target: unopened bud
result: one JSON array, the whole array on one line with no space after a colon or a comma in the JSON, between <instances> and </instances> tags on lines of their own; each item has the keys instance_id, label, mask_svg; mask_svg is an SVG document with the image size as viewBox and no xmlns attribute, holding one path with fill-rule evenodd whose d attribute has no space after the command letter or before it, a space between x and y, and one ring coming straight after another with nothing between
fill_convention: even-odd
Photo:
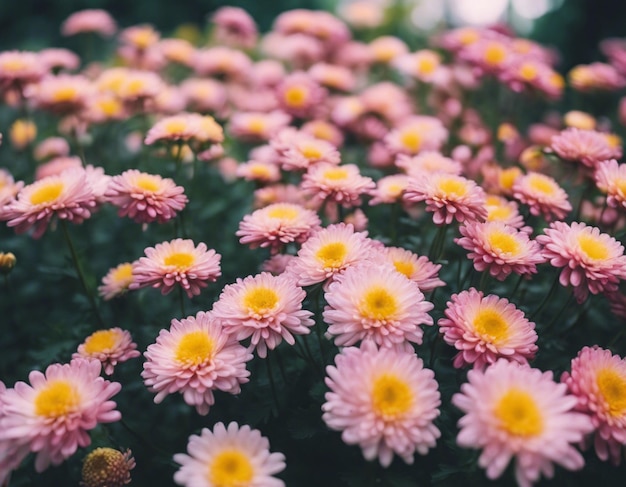
<instances>
[{"instance_id":1,"label":"unopened bud","mask_svg":"<svg viewBox=\"0 0 626 487\"><path fill-rule=\"evenodd\" d=\"M0 251L0 273L8 274L12 270L16 263L16 258L14 254L10 252L4 253Z\"/></svg>"},{"instance_id":2,"label":"unopened bud","mask_svg":"<svg viewBox=\"0 0 626 487\"><path fill-rule=\"evenodd\" d=\"M85 457L82 469L82 480L80 485L83 487L121 487L131 482L130 470L134 469L135 463L130 450L123 453L115 449L105 447L101 447L94 450Z\"/></svg>"}]
</instances>

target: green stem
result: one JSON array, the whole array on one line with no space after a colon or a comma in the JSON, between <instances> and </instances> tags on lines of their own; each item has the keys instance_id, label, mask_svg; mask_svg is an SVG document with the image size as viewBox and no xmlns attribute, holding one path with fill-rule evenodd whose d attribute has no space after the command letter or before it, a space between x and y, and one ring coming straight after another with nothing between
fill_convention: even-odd
<instances>
[{"instance_id":1,"label":"green stem","mask_svg":"<svg viewBox=\"0 0 626 487\"><path fill-rule=\"evenodd\" d=\"M520 274L518 279L509 297L509 301L512 301L517 292L518 291L523 280L523 274Z\"/></svg>"},{"instance_id":2,"label":"green stem","mask_svg":"<svg viewBox=\"0 0 626 487\"><path fill-rule=\"evenodd\" d=\"M556 276L549 291L546 295L543 300L537 308L530 314L529 321L535 321L535 319L550 301L553 297L559 284L559 273L557 272Z\"/></svg>"},{"instance_id":3,"label":"green stem","mask_svg":"<svg viewBox=\"0 0 626 487\"><path fill-rule=\"evenodd\" d=\"M88 286L75 248L71 239L66 221L61 218L60 223L62 231L70 252L73 263L84 292L89 302L93 312L100 327L104 328L105 326L104 322L101 317L95 299Z\"/></svg>"},{"instance_id":4,"label":"green stem","mask_svg":"<svg viewBox=\"0 0 626 487\"><path fill-rule=\"evenodd\" d=\"M430 249L428 255L430 262L437 262L443 255L446 234L449 226L444 224L438 227L437 232L433 241Z\"/></svg>"},{"instance_id":5,"label":"green stem","mask_svg":"<svg viewBox=\"0 0 626 487\"><path fill-rule=\"evenodd\" d=\"M479 290L484 292L487 286L490 276L489 272L490 271L487 270L483 271L479 285Z\"/></svg>"},{"instance_id":6,"label":"green stem","mask_svg":"<svg viewBox=\"0 0 626 487\"><path fill-rule=\"evenodd\" d=\"M555 313L553 317L547 325L543 328L542 332L547 335L549 331L558 320L561 316L564 311L569 307L573 298L573 293L571 293L565 301L558 313Z\"/></svg>"},{"instance_id":7,"label":"green stem","mask_svg":"<svg viewBox=\"0 0 626 487\"><path fill-rule=\"evenodd\" d=\"M182 286L178 286L179 297L181 313L182 313L181 318L181 319L186 317L187 316L185 308L185 298L184 294L185 294Z\"/></svg>"},{"instance_id":8,"label":"green stem","mask_svg":"<svg viewBox=\"0 0 626 487\"><path fill-rule=\"evenodd\" d=\"M272 395L274 403L275 409L275 415L277 416L280 409L279 404L276 388L272 372L272 370L269 358L269 353L265 359L266 367Z\"/></svg>"}]
</instances>

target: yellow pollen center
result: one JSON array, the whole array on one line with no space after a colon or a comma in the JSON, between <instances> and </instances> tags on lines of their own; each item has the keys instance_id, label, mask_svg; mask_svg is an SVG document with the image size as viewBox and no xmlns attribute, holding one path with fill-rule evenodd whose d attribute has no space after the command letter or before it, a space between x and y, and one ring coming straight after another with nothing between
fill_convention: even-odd
<instances>
[{"instance_id":1,"label":"yellow pollen center","mask_svg":"<svg viewBox=\"0 0 626 487\"><path fill-rule=\"evenodd\" d=\"M284 100L286 104L290 107L301 108L306 104L308 97L308 91L305 87L301 86L292 86L287 89L284 94Z\"/></svg>"},{"instance_id":2,"label":"yellow pollen center","mask_svg":"<svg viewBox=\"0 0 626 487\"><path fill-rule=\"evenodd\" d=\"M327 170L323 174L325 179L336 181L343 180L347 179L348 173L346 169L342 168L332 168Z\"/></svg>"},{"instance_id":3,"label":"yellow pollen center","mask_svg":"<svg viewBox=\"0 0 626 487\"><path fill-rule=\"evenodd\" d=\"M589 234L581 234L578 238L578 242L581 250L591 259L598 260L606 260L609 256L609 251L606 245L600 239Z\"/></svg>"},{"instance_id":4,"label":"yellow pollen center","mask_svg":"<svg viewBox=\"0 0 626 487\"><path fill-rule=\"evenodd\" d=\"M435 71L439 64L435 58L431 57L424 57L419 59L417 69L420 74L428 75L433 73Z\"/></svg>"},{"instance_id":5,"label":"yellow pollen center","mask_svg":"<svg viewBox=\"0 0 626 487\"><path fill-rule=\"evenodd\" d=\"M155 42L156 38L155 34L151 30L147 29L145 30L137 31L133 37L132 41L138 49L145 49Z\"/></svg>"},{"instance_id":6,"label":"yellow pollen center","mask_svg":"<svg viewBox=\"0 0 626 487\"><path fill-rule=\"evenodd\" d=\"M131 263L125 263L127 264L122 264L115 269L111 275L112 280L118 283L130 284L133 279L132 269L133 267Z\"/></svg>"},{"instance_id":7,"label":"yellow pollen center","mask_svg":"<svg viewBox=\"0 0 626 487\"><path fill-rule=\"evenodd\" d=\"M172 266L176 267L178 271L189 269L195 261L195 258L193 254L186 252L175 252L165 257L164 262L165 266Z\"/></svg>"},{"instance_id":8,"label":"yellow pollen center","mask_svg":"<svg viewBox=\"0 0 626 487\"><path fill-rule=\"evenodd\" d=\"M330 268L335 269L340 267L344 262L348 250L345 244L341 242L333 242L322 246L316 253L316 257L322 264L324 268Z\"/></svg>"},{"instance_id":9,"label":"yellow pollen center","mask_svg":"<svg viewBox=\"0 0 626 487\"><path fill-rule=\"evenodd\" d=\"M3 70L16 72L25 69L27 65L23 60L18 58L8 59L3 62L1 66Z\"/></svg>"},{"instance_id":10,"label":"yellow pollen center","mask_svg":"<svg viewBox=\"0 0 626 487\"><path fill-rule=\"evenodd\" d=\"M301 150L302 155L307 159L318 159L322 157L322 153L319 148L313 145L308 145L304 147Z\"/></svg>"},{"instance_id":11,"label":"yellow pollen center","mask_svg":"<svg viewBox=\"0 0 626 487\"><path fill-rule=\"evenodd\" d=\"M182 133L186 130L187 124L184 120L174 119L167 122L164 127L165 132L169 135L174 135Z\"/></svg>"},{"instance_id":12,"label":"yellow pollen center","mask_svg":"<svg viewBox=\"0 0 626 487\"><path fill-rule=\"evenodd\" d=\"M481 337L484 340L491 343L500 343L504 341L508 338L508 334L509 326L507 322L499 312L491 308L486 308L479 310L473 321L473 325L474 329Z\"/></svg>"},{"instance_id":13,"label":"yellow pollen center","mask_svg":"<svg viewBox=\"0 0 626 487\"><path fill-rule=\"evenodd\" d=\"M386 419L391 419L409 411L413 403L413 394L408 384L396 375L387 373L381 375L374 380L371 394L372 396L372 405L375 412L380 416Z\"/></svg>"},{"instance_id":14,"label":"yellow pollen center","mask_svg":"<svg viewBox=\"0 0 626 487\"><path fill-rule=\"evenodd\" d=\"M216 455L210 465L208 475L208 479L211 485L215 487L248 487L254 476L254 470L252 464L246 454L238 450L232 449L230 450L225 450Z\"/></svg>"},{"instance_id":15,"label":"yellow pollen center","mask_svg":"<svg viewBox=\"0 0 626 487\"><path fill-rule=\"evenodd\" d=\"M553 195L556 191L555 184L551 181L539 175L532 175L529 179L529 184L532 189L541 193L548 195Z\"/></svg>"},{"instance_id":16,"label":"yellow pollen center","mask_svg":"<svg viewBox=\"0 0 626 487\"><path fill-rule=\"evenodd\" d=\"M614 183L615 186L619 192L622 197L626 196L626 179L622 178L618 178Z\"/></svg>"},{"instance_id":17,"label":"yellow pollen center","mask_svg":"<svg viewBox=\"0 0 626 487\"><path fill-rule=\"evenodd\" d=\"M537 68L533 65L528 63L524 63L519 70L519 74L522 79L526 81L530 81L534 80L537 76Z\"/></svg>"},{"instance_id":18,"label":"yellow pollen center","mask_svg":"<svg viewBox=\"0 0 626 487\"><path fill-rule=\"evenodd\" d=\"M402 145L406 148L412 153L418 152L421 146L421 138L419 134L413 131L408 131L403 133L401 137L401 141Z\"/></svg>"},{"instance_id":19,"label":"yellow pollen center","mask_svg":"<svg viewBox=\"0 0 626 487\"><path fill-rule=\"evenodd\" d=\"M498 65L502 63L506 57L506 49L502 45L498 44L490 44L486 49L484 55L484 59L487 64L492 65Z\"/></svg>"},{"instance_id":20,"label":"yellow pollen center","mask_svg":"<svg viewBox=\"0 0 626 487\"><path fill-rule=\"evenodd\" d=\"M137 178L136 182L136 186L146 191L151 192L156 192L160 186L158 182L158 179L149 175L142 175Z\"/></svg>"},{"instance_id":21,"label":"yellow pollen center","mask_svg":"<svg viewBox=\"0 0 626 487\"><path fill-rule=\"evenodd\" d=\"M270 169L266 166L262 164L255 164L250 167L250 172L253 177L260 178L268 178L271 176Z\"/></svg>"},{"instance_id":22,"label":"yellow pollen center","mask_svg":"<svg viewBox=\"0 0 626 487\"><path fill-rule=\"evenodd\" d=\"M397 271L409 278L411 277L415 270L415 266L410 261L400 260L394 260L393 263L394 266Z\"/></svg>"},{"instance_id":23,"label":"yellow pollen center","mask_svg":"<svg viewBox=\"0 0 626 487\"><path fill-rule=\"evenodd\" d=\"M263 315L273 310L279 302L279 296L274 290L266 287L256 287L249 290L243 297L243 307L250 313L258 315Z\"/></svg>"},{"instance_id":24,"label":"yellow pollen center","mask_svg":"<svg viewBox=\"0 0 626 487\"><path fill-rule=\"evenodd\" d=\"M543 419L540 411L532 395L525 391L516 388L512 388L502 396L495 407L494 415L499 420L501 428L511 435L526 437L534 436L540 434L543 430Z\"/></svg>"},{"instance_id":25,"label":"yellow pollen center","mask_svg":"<svg viewBox=\"0 0 626 487\"><path fill-rule=\"evenodd\" d=\"M294 220L298 216L298 212L296 208L282 206L278 206L268 211L267 216L271 218L285 220Z\"/></svg>"},{"instance_id":26,"label":"yellow pollen center","mask_svg":"<svg viewBox=\"0 0 626 487\"><path fill-rule=\"evenodd\" d=\"M514 183L517 177L521 175L521 170L516 167L512 167L502 171L499 176L499 183L502 188L508 190L512 189Z\"/></svg>"},{"instance_id":27,"label":"yellow pollen center","mask_svg":"<svg viewBox=\"0 0 626 487\"><path fill-rule=\"evenodd\" d=\"M181 338L176 348L175 355L175 360L180 363L192 365L199 365L211 359L214 349L214 341L206 331L197 330L187 333Z\"/></svg>"},{"instance_id":28,"label":"yellow pollen center","mask_svg":"<svg viewBox=\"0 0 626 487\"><path fill-rule=\"evenodd\" d=\"M140 94L145 88L145 84L144 80L138 79L134 79L130 81L125 85L125 91L128 96L136 96Z\"/></svg>"},{"instance_id":29,"label":"yellow pollen center","mask_svg":"<svg viewBox=\"0 0 626 487\"><path fill-rule=\"evenodd\" d=\"M608 406L609 412L612 416L622 416L626 411L626 377L616 371L609 368L605 368L598 371L596 378L597 384L601 394Z\"/></svg>"},{"instance_id":30,"label":"yellow pollen center","mask_svg":"<svg viewBox=\"0 0 626 487\"><path fill-rule=\"evenodd\" d=\"M487 236L491 248L499 252L499 253L508 254L512 256L519 254L520 250L520 246L516 238L512 235L505 232L499 231L493 231Z\"/></svg>"},{"instance_id":31,"label":"yellow pollen center","mask_svg":"<svg viewBox=\"0 0 626 487\"><path fill-rule=\"evenodd\" d=\"M114 330L100 330L95 332L85 340L84 349L87 354L96 354L111 351L117 343L118 333Z\"/></svg>"},{"instance_id":32,"label":"yellow pollen center","mask_svg":"<svg viewBox=\"0 0 626 487\"><path fill-rule=\"evenodd\" d=\"M248 131L255 134L260 134L264 132L266 127L266 123L265 122L262 118L256 117L255 118L251 118L248 122L247 127Z\"/></svg>"},{"instance_id":33,"label":"yellow pollen center","mask_svg":"<svg viewBox=\"0 0 626 487\"><path fill-rule=\"evenodd\" d=\"M405 187L404 185L393 183L395 184L391 184L386 187L386 192L391 196L396 197L400 196L403 191L404 191Z\"/></svg>"},{"instance_id":34,"label":"yellow pollen center","mask_svg":"<svg viewBox=\"0 0 626 487\"><path fill-rule=\"evenodd\" d=\"M439 188L446 196L453 195L458 197L463 196L467 193L467 186L464 181L459 180L450 178L445 178L440 180L439 184Z\"/></svg>"},{"instance_id":35,"label":"yellow pollen center","mask_svg":"<svg viewBox=\"0 0 626 487\"><path fill-rule=\"evenodd\" d=\"M383 287L379 286L372 286L365 294L361 302L361 305L359 311L365 317L372 320L386 320L393 319L398 310L397 299Z\"/></svg>"},{"instance_id":36,"label":"yellow pollen center","mask_svg":"<svg viewBox=\"0 0 626 487\"><path fill-rule=\"evenodd\" d=\"M474 30L464 30L459 36L459 41L462 45L466 46L473 43L477 41L479 37L478 33Z\"/></svg>"},{"instance_id":37,"label":"yellow pollen center","mask_svg":"<svg viewBox=\"0 0 626 487\"><path fill-rule=\"evenodd\" d=\"M505 220L509 218L512 212L511 208L507 206L488 206L487 208L488 212L487 221L500 221Z\"/></svg>"},{"instance_id":38,"label":"yellow pollen center","mask_svg":"<svg viewBox=\"0 0 626 487\"><path fill-rule=\"evenodd\" d=\"M30 202L35 205L50 203L56 200L61 194L64 188L64 183L60 181L56 181L41 186L33 192L30 196Z\"/></svg>"},{"instance_id":39,"label":"yellow pollen center","mask_svg":"<svg viewBox=\"0 0 626 487\"><path fill-rule=\"evenodd\" d=\"M105 116L114 116L120 113L122 108L121 104L118 100L111 98L107 98L109 99L104 99L97 101L96 105Z\"/></svg>"},{"instance_id":40,"label":"yellow pollen center","mask_svg":"<svg viewBox=\"0 0 626 487\"><path fill-rule=\"evenodd\" d=\"M36 415L50 418L58 418L75 411L80 402L80 397L74 386L68 382L63 380L50 381L39 393L34 400L35 412Z\"/></svg>"},{"instance_id":41,"label":"yellow pollen center","mask_svg":"<svg viewBox=\"0 0 626 487\"><path fill-rule=\"evenodd\" d=\"M58 103L69 102L75 100L77 96L77 92L76 88L69 86L65 87L61 87L54 91L51 97L53 101Z\"/></svg>"}]
</instances>

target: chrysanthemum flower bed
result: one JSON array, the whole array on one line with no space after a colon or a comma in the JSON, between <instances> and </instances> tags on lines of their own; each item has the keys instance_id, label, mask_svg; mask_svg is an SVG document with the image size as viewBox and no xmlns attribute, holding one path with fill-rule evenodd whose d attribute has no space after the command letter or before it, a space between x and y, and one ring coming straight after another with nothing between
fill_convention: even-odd
<instances>
[{"instance_id":1,"label":"chrysanthemum flower bed","mask_svg":"<svg viewBox=\"0 0 626 487\"><path fill-rule=\"evenodd\" d=\"M609 39L600 46L606 59L561 74L553 51L502 29L460 28L403 39L358 26L324 11L292 10L279 15L270 31L260 35L253 19L241 9L225 7L212 14L206 33L193 41L165 36L149 24L119 28L106 11L90 10L74 13L61 27L64 36L93 36L101 48L99 60L65 49L0 52L0 326L0 486L54 486L182 485L187 487L535 485L622 486L626 475L626 254L626 165L621 160L626 108L626 40ZM569 91L588 108L560 103Z\"/></svg>"}]
</instances>

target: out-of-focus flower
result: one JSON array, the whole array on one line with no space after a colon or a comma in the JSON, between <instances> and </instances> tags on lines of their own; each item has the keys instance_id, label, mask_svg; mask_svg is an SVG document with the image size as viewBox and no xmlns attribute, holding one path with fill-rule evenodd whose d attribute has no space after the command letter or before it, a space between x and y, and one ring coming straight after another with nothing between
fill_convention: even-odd
<instances>
[{"instance_id":1,"label":"out-of-focus flower","mask_svg":"<svg viewBox=\"0 0 626 487\"><path fill-rule=\"evenodd\" d=\"M3 91L10 92L15 91L19 97L23 96L23 90L26 85L40 80L48 71L47 66L41 61L38 53L13 50L15 51L8 51L0 52L0 93Z\"/></svg>"},{"instance_id":2,"label":"out-of-focus flower","mask_svg":"<svg viewBox=\"0 0 626 487\"><path fill-rule=\"evenodd\" d=\"M392 264L398 272L404 275L409 279L417 283L422 292L426 292L431 291L438 287L444 286L446 283L438 278L438 273L441 268L441 264L434 264L425 256L419 256L408 250L398 247L385 247L383 260Z\"/></svg>"},{"instance_id":3,"label":"out-of-focus flower","mask_svg":"<svg viewBox=\"0 0 626 487\"><path fill-rule=\"evenodd\" d=\"M119 363L124 362L132 358L140 356L140 352L136 350L137 346L133 341L129 332L118 327L105 330L99 330L89 335L79 347L77 352L73 354L72 358L79 358L99 360L102 364L106 375L112 375L115 367Z\"/></svg>"},{"instance_id":4,"label":"out-of-focus flower","mask_svg":"<svg viewBox=\"0 0 626 487\"><path fill-rule=\"evenodd\" d=\"M276 88L276 94L280 107L286 112L294 116L304 118L310 115L320 108L326 97L326 91L309 74L299 71L292 73L285 77L281 83Z\"/></svg>"},{"instance_id":5,"label":"out-of-focus flower","mask_svg":"<svg viewBox=\"0 0 626 487\"><path fill-rule=\"evenodd\" d=\"M85 457L81 471L81 487L123 487L131 482L131 478L130 471L136 466L135 461L130 450L127 450L123 453L116 449L105 447L101 447L95 449Z\"/></svg>"},{"instance_id":6,"label":"out-of-focus flower","mask_svg":"<svg viewBox=\"0 0 626 487\"><path fill-rule=\"evenodd\" d=\"M603 161L597 165L595 175L596 184L601 191L607 195L607 204L614 208L626 208L626 164L619 164L616 160L612 159L611 160Z\"/></svg>"},{"instance_id":7,"label":"out-of-focus flower","mask_svg":"<svg viewBox=\"0 0 626 487\"><path fill-rule=\"evenodd\" d=\"M548 222L554 219L564 219L572 209L572 207L568 200L568 196L564 189L551 177L541 173L530 171L526 175L522 175L516 178L512 190L513 196L522 203L528 205L532 215L538 216L542 215Z\"/></svg>"},{"instance_id":8,"label":"out-of-focus flower","mask_svg":"<svg viewBox=\"0 0 626 487\"><path fill-rule=\"evenodd\" d=\"M330 90L349 92L355 88L357 81L351 70L344 66L324 63L315 63L308 71L308 73L316 82Z\"/></svg>"},{"instance_id":9,"label":"out-of-focus flower","mask_svg":"<svg viewBox=\"0 0 626 487\"><path fill-rule=\"evenodd\" d=\"M22 150L35 140L37 133L37 127L34 122L30 120L18 119L11 126L9 132L9 137L12 144L17 150Z\"/></svg>"},{"instance_id":10,"label":"out-of-focus flower","mask_svg":"<svg viewBox=\"0 0 626 487\"><path fill-rule=\"evenodd\" d=\"M98 292L106 301L123 294L128 290L130 285L133 282L132 263L126 263L122 263L115 267L109 270L102 280L102 285L98 287Z\"/></svg>"},{"instance_id":11,"label":"out-of-focus flower","mask_svg":"<svg viewBox=\"0 0 626 487\"><path fill-rule=\"evenodd\" d=\"M201 76L210 76L234 81L246 79L252 66L252 61L246 54L239 50L223 46L209 47L211 48L200 49L195 52L192 61L192 66L195 72Z\"/></svg>"},{"instance_id":12,"label":"out-of-focus flower","mask_svg":"<svg viewBox=\"0 0 626 487\"><path fill-rule=\"evenodd\" d=\"M437 151L448 138L448 132L441 122L437 118L426 116L414 116L404 121L388 134L385 138L385 142L393 153L401 154L415 155L423 151Z\"/></svg>"},{"instance_id":13,"label":"out-of-focus flower","mask_svg":"<svg viewBox=\"0 0 626 487\"><path fill-rule=\"evenodd\" d=\"M57 157L64 157L69 155L70 149L69 144L65 138L59 137L49 137L38 143L34 150L34 158L40 161Z\"/></svg>"},{"instance_id":14,"label":"out-of-focus flower","mask_svg":"<svg viewBox=\"0 0 626 487\"><path fill-rule=\"evenodd\" d=\"M190 109L200 112L208 112L219 113L224 109L227 99L227 93L223 84L216 80L199 78L186 78L180 85L180 90L186 96L188 103Z\"/></svg>"},{"instance_id":15,"label":"out-of-focus flower","mask_svg":"<svg viewBox=\"0 0 626 487\"><path fill-rule=\"evenodd\" d=\"M337 165L321 162L310 167L303 177L301 187L304 192L311 195L314 200L320 202L333 201L347 208L361 205L361 196L368 194L375 188L375 184L371 178L362 176L357 165L351 164Z\"/></svg>"},{"instance_id":16,"label":"out-of-focus flower","mask_svg":"<svg viewBox=\"0 0 626 487\"><path fill-rule=\"evenodd\" d=\"M213 36L218 43L249 49L253 47L257 41L258 33L255 21L245 10L237 7L226 6L218 9L210 19L214 26Z\"/></svg>"},{"instance_id":17,"label":"out-of-focus flower","mask_svg":"<svg viewBox=\"0 0 626 487\"><path fill-rule=\"evenodd\" d=\"M571 69L568 74L569 82L574 89L584 92L593 91L616 91L626 86L626 78L611 65L605 63L595 62L588 65L578 65Z\"/></svg>"},{"instance_id":18,"label":"out-of-focus flower","mask_svg":"<svg viewBox=\"0 0 626 487\"><path fill-rule=\"evenodd\" d=\"M71 75L64 74L57 76L51 76L41 79L37 84L29 86L25 91L25 96L38 108L62 115L78 113L86 107L87 101L94 93L94 88L92 84L88 79L81 75Z\"/></svg>"},{"instance_id":19,"label":"out-of-focus flower","mask_svg":"<svg viewBox=\"0 0 626 487\"><path fill-rule=\"evenodd\" d=\"M243 164L239 164L237 168L237 176L250 181L257 181L263 183L276 182L281 179L280 170L278 166L272 162L251 160Z\"/></svg>"},{"instance_id":20,"label":"out-of-focus flower","mask_svg":"<svg viewBox=\"0 0 626 487\"><path fill-rule=\"evenodd\" d=\"M242 140L255 142L260 141L267 141L277 134L289 124L291 117L283 112L276 110L268 113L262 112L234 112L230 118L228 130L232 136Z\"/></svg>"},{"instance_id":21,"label":"out-of-focus flower","mask_svg":"<svg viewBox=\"0 0 626 487\"><path fill-rule=\"evenodd\" d=\"M402 201L404 192L408 186L409 180L409 176L402 174L392 174L394 175L385 176L376 182L376 187L370 190L370 194L372 198L369 203L371 205L388 204Z\"/></svg>"},{"instance_id":22,"label":"out-of-focus flower","mask_svg":"<svg viewBox=\"0 0 626 487\"><path fill-rule=\"evenodd\" d=\"M78 55L68 49L58 48L48 48L39 52L40 60L47 65L49 70L59 69L64 70L76 70L80 65L80 59Z\"/></svg>"},{"instance_id":23,"label":"out-of-focus flower","mask_svg":"<svg viewBox=\"0 0 626 487\"><path fill-rule=\"evenodd\" d=\"M117 29L116 23L107 11L100 9L87 9L72 13L63 23L61 27L61 33L65 36L70 36L82 33L93 32L101 35L105 37L110 37L114 35Z\"/></svg>"},{"instance_id":24,"label":"out-of-focus flower","mask_svg":"<svg viewBox=\"0 0 626 487\"><path fill-rule=\"evenodd\" d=\"M23 187L24 183L20 181L16 183L11 173L4 169L0 168L0 209L6 204L10 202Z\"/></svg>"},{"instance_id":25,"label":"out-of-focus flower","mask_svg":"<svg viewBox=\"0 0 626 487\"><path fill-rule=\"evenodd\" d=\"M558 156L565 160L570 161L577 162L590 169L594 169L598 162L614 158L620 158L622 153L621 147L612 147L607 140L601 133L591 130L583 130L576 128L568 128L552 138L550 146Z\"/></svg>"},{"instance_id":26,"label":"out-of-focus flower","mask_svg":"<svg viewBox=\"0 0 626 487\"><path fill-rule=\"evenodd\" d=\"M402 39L392 36L379 36L370 42L368 48L372 55L374 62L385 64L390 63L400 56L408 53L408 47Z\"/></svg>"},{"instance_id":27,"label":"out-of-focus flower","mask_svg":"<svg viewBox=\"0 0 626 487\"><path fill-rule=\"evenodd\" d=\"M222 127L211 117L193 113L185 113L166 117L158 121L147 133L144 143L147 145L151 145L159 141L171 142L189 141L220 143L224 138Z\"/></svg>"},{"instance_id":28,"label":"out-of-focus flower","mask_svg":"<svg viewBox=\"0 0 626 487\"><path fill-rule=\"evenodd\" d=\"M434 151L424 151L414 156L409 156L405 154L399 154L395 161L395 165L400 168L410 176L418 176L426 172L432 173L437 172L459 175L462 173L462 164L456 160L443 156L440 152Z\"/></svg>"}]
</instances>

